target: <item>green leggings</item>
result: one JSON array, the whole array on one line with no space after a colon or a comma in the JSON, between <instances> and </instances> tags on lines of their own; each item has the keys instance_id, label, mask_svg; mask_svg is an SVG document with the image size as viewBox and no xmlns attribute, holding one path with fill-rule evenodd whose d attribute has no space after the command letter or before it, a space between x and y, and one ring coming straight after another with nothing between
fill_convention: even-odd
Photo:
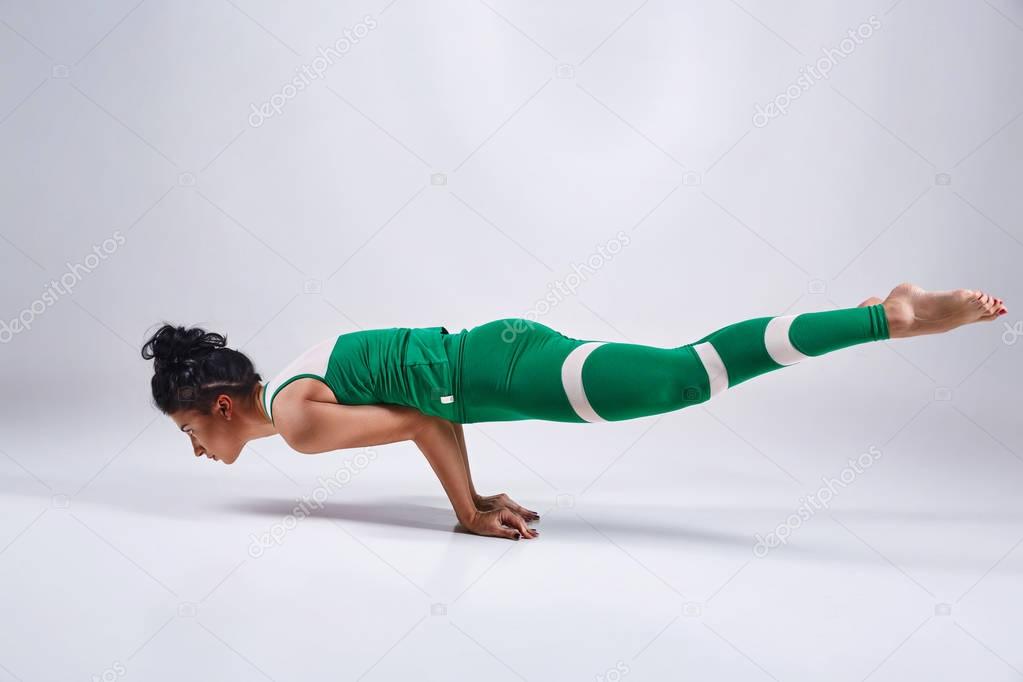
<instances>
[{"instance_id":1,"label":"green leggings","mask_svg":"<svg viewBox=\"0 0 1023 682\"><path fill-rule=\"evenodd\" d=\"M541 323L520 318L500 319L460 332L465 335L460 366L461 403L459 420L463 423L535 419L576 423L625 420L668 412L706 401L723 391L759 375L816 356L857 344L889 338L888 322L882 304L784 316L753 318L721 328L692 343L672 348L570 338Z\"/></svg>"}]
</instances>

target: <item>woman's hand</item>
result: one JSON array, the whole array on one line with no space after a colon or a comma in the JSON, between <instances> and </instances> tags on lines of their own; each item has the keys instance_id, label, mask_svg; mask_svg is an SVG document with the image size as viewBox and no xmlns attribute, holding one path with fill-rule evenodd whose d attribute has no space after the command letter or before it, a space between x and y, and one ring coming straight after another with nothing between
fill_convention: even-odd
<instances>
[{"instance_id":1,"label":"woman's hand","mask_svg":"<svg viewBox=\"0 0 1023 682\"><path fill-rule=\"evenodd\" d=\"M530 539L537 537L539 531L528 527L523 517L507 508L500 508L489 511L477 511L472 517L461 524L474 534L487 536L500 537L517 540L523 537Z\"/></svg>"},{"instance_id":2,"label":"woman's hand","mask_svg":"<svg viewBox=\"0 0 1023 682\"><path fill-rule=\"evenodd\" d=\"M526 521L538 521L540 517L536 512L526 509L517 503L504 493L490 496L481 496L477 495L474 500L477 509L481 511L491 511L499 509L507 509L514 512L522 517Z\"/></svg>"}]
</instances>

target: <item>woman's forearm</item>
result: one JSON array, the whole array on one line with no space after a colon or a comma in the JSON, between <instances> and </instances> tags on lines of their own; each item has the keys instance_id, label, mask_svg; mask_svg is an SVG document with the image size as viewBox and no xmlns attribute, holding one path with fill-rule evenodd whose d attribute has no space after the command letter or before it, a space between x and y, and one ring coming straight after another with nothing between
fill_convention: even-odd
<instances>
[{"instance_id":1,"label":"woman's forearm","mask_svg":"<svg viewBox=\"0 0 1023 682\"><path fill-rule=\"evenodd\" d=\"M456 429L452 428L452 423L444 419L431 417L426 420L413 440L426 457L442 485L460 522L464 525L468 525L477 513L474 494L468 474L467 459L463 454Z\"/></svg>"},{"instance_id":2,"label":"woman's forearm","mask_svg":"<svg viewBox=\"0 0 1023 682\"><path fill-rule=\"evenodd\" d=\"M479 496L476 490L472 479L471 468L469 463L462 424L456 422L452 422L465 468L471 495L474 500L478 500Z\"/></svg>"}]
</instances>

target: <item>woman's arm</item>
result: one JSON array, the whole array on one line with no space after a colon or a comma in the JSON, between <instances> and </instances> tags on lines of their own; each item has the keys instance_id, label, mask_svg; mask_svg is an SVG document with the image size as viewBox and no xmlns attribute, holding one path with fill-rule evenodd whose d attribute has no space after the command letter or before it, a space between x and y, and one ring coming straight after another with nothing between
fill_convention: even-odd
<instances>
[{"instance_id":1,"label":"woman's arm","mask_svg":"<svg viewBox=\"0 0 1023 682\"><path fill-rule=\"evenodd\" d=\"M517 503L504 493L488 496L480 496L474 488L467 452L462 424L457 422L451 422L454 428L465 467L471 494L478 510L483 511L488 511L500 508L508 508L521 516L527 521L537 521L541 518L536 512L525 508Z\"/></svg>"},{"instance_id":2,"label":"woman's arm","mask_svg":"<svg viewBox=\"0 0 1023 682\"><path fill-rule=\"evenodd\" d=\"M470 492L474 501L478 502L482 498L478 494L474 486L471 473L464 436L463 428L461 423L451 422L455 432L462 459L466 470Z\"/></svg>"},{"instance_id":3,"label":"woman's arm","mask_svg":"<svg viewBox=\"0 0 1023 682\"><path fill-rule=\"evenodd\" d=\"M297 451L307 454L314 454L342 449L388 444L413 439L427 417L415 408L386 404L352 405L304 400L285 403L275 407L275 419L278 431L287 443Z\"/></svg>"},{"instance_id":4,"label":"woman's arm","mask_svg":"<svg viewBox=\"0 0 1023 682\"><path fill-rule=\"evenodd\" d=\"M433 418L419 432L414 441L426 457L445 490L458 519L463 525L468 526L477 511L466 464L461 452L456 434L450 422L439 418Z\"/></svg>"},{"instance_id":5,"label":"woman's arm","mask_svg":"<svg viewBox=\"0 0 1023 682\"><path fill-rule=\"evenodd\" d=\"M413 441L424 454L440 480L460 523L473 533L518 539L520 533L528 538L536 537L537 531L527 527L524 518L506 507L489 510L477 509L468 474L467 457L463 450L464 436L460 439L451 421L425 414L415 408L386 404L352 405L304 400L282 403L275 412L278 431L289 445L300 453L313 454L342 449L388 444L408 440Z\"/></svg>"},{"instance_id":6,"label":"woman's arm","mask_svg":"<svg viewBox=\"0 0 1023 682\"><path fill-rule=\"evenodd\" d=\"M468 471L457 432L451 421L435 417L425 417L426 421L421 426L414 441L426 457L445 490L460 523L472 532L477 534L517 539L521 536L533 539L539 532L527 526L524 518L510 509L505 508L483 511L477 509L470 485Z\"/></svg>"}]
</instances>

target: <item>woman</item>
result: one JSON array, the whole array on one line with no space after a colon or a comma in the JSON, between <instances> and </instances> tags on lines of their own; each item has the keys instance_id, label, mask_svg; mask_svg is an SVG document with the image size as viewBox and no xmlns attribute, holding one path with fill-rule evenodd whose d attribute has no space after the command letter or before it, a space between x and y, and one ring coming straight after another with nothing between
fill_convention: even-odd
<instances>
[{"instance_id":1,"label":"woman","mask_svg":"<svg viewBox=\"0 0 1023 682\"><path fill-rule=\"evenodd\" d=\"M233 465L247 441L279 433L294 450L309 454L411 440L421 449L439 478L460 523L472 533L515 539L537 537L538 531L526 525L540 516L504 495L480 496L473 487L462 428L465 423L535 419L581 423L624 420L667 412L703 402L757 375L855 344L945 332L968 323L993 320L1007 312L1001 300L976 290L926 291L908 282L896 286L883 301L873 296L853 308L745 320L719 329L695 342L672 348L570 338L542 324L519 318L496 320L452 335L443 327L374 329L332 336L315 345L265 383L244 354L226 347L223 335L164 324L142 348L142 358L155 360L151 385L156 405L190 437L194 454Z\"/></svg>"}]
</instances>

